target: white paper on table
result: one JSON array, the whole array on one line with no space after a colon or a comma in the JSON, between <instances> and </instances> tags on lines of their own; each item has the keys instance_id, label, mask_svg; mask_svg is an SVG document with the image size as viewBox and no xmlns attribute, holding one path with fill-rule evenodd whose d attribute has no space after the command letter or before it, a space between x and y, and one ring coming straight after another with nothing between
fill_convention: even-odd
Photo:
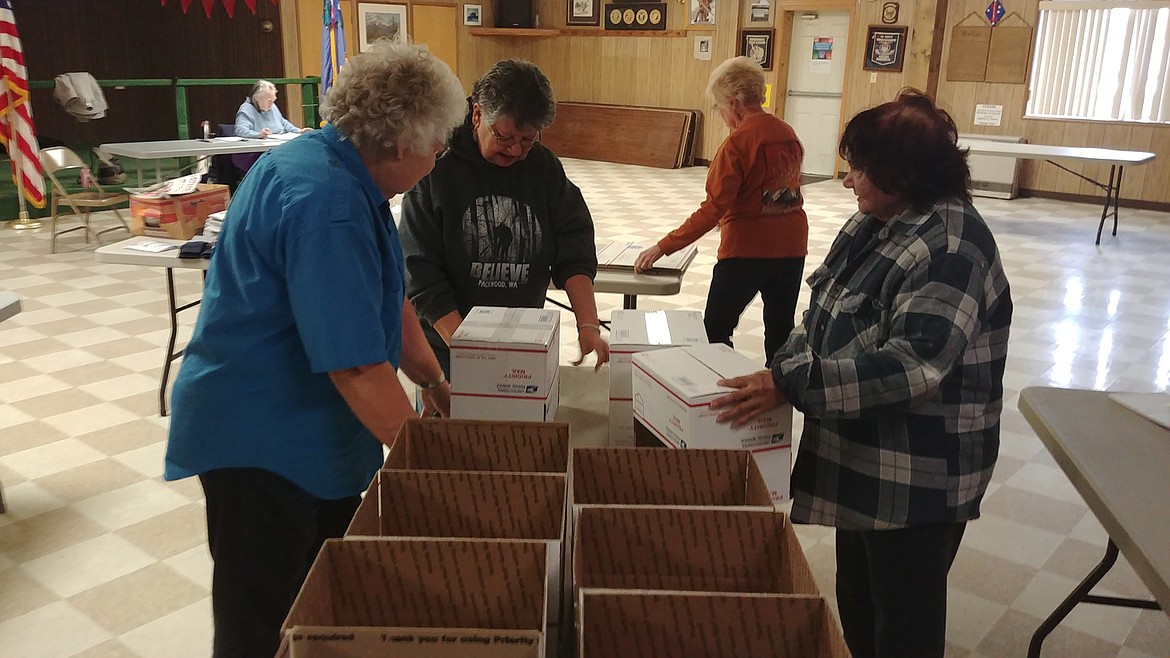
<instances>
[{"instance_id":1,"label":"white paper on table","mask_svg":"<svg viewBox=\"0 0 1170 658\"><path fill-rule=\"evenodd\" d=\"M155 241L145 241L124 247L129 250L140 251L150 253L158 253L169 250L178 248L178 246L173 244Z\"/></svg>"}]
</instances>

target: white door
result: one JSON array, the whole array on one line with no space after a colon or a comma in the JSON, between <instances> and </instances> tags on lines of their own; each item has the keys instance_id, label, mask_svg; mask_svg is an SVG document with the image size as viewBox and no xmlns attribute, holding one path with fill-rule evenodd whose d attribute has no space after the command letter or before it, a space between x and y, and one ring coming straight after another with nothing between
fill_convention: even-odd
<instances>
[{"instance_id":1,"label":"white door","mask_svg":"<svg viewBox=\"0 0 1170 658\"><path fill-rule=\"evenodd\" d=\"M850 19L848 11L797 12L792 35L784 119L794 128L805 149L803 173L820 175L834 175L834 165L837 149L840 110L845 74L845 58Z\"/></svg>"}]
</instances>

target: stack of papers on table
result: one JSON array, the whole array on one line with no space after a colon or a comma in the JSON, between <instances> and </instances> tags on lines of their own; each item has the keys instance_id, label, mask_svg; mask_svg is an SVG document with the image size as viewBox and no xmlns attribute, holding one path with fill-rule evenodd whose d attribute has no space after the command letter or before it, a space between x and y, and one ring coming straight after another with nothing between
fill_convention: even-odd
<instances>
[{"instance_id":1,"label":"stack of papers on table","mask_svg":"<svg viewBox=\"0 0 1170 658\"><path fill-rule=\"evenodd\" d=\"M635 262L639 254L652 245L630 242L611 242L598 246L598 267L604 269L633 271ZM697 249L694 245L690 245L670 255L659 259L648 272L653 273L675 273L685 271L697 253Z\"/></svg>"},{"instance_id":2,"label":"stack of papers on table","mask_svg":"<svg viewBox=\"0 0 1170 658\"><path fill-rule=\"evenodd\" d=\"M203 228L203 235L207 241L215 241L222 229L223 221L226 215L226 211L221 211L212 213L208 216Z\"/></svg>"},{"instance_id":3,"label":"stack of papers on table","mask_svg":"<svg viewBox=\"0 0 1170 658\"><path fill-rule=\"evenodd\" d=\"M201 174L193 174L161 182L144 188L125 187L126 191L141 198L152 199L159 199L171 196L186 194L196 191L201 178Z\"/></svg>"},{"instance_id":4,"label":"stack of papers on table","mask_svg":"<svg viewBox=\"0 0 1170 658\"><path fill-rule=\"evenodd\" d=\"M290 141L300 136L302 134L299 132L294 132L290 133L282 133L269 135L266 139L271 139L279 141Z\"/></svg>"},{"instance_id":5,"label":"stack of papers on table","mask_svg":"<svg viewBox=\"0 0 1170 658\"><path fill-rule=\"evenodd\" d=\"M1142 416L1166 429L1170 429L1170 393L1112 393L1108 396L1113 401Z\"/></svg>"}]
</instances>

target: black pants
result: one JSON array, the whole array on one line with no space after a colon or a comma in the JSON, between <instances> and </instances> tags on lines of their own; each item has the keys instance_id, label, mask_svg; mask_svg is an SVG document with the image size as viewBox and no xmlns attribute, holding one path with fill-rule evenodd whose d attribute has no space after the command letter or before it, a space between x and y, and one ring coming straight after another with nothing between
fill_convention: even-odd
<instances>
[{"instance_id":1,"label":"black pants","mask_svg":"<svg viewBox=\"0 0 1170 658\"><path fill-rule=\"evenodd\" d=\"M772 357L787 339L794 326L794 320L804 265L804 258L767 259L744 258L729 258L718 261L714 267L704 317L704 322L709 342L732 345L732 336L742 313L759 291L763 304L765 362L770 363Z\"/></svg>"},{"instance_id":2,"label":"black pants","mask_svg":"<svg viewBox=\"0 0 1170 658\"><path fill-rule=\"evenodd\" d=\"M205 494L209 545L213 561L212 601L214 624L213 657L218 658L271 658L279 647L281 626L324 540L342 536L360 501L358 496L333 501L318 499L284 478L269 471L248 468L212 470L199 476Z\"/></svg>"},{"instance_id":3,"label":"black pants","mask_svg":"<svg viewBox=\"0 0 1170 658\"><path fill-rule=\"evenodd\" d=\"M946 523L898 530L876 531L855 531L837 530L836 541L838 607L846 642L854 658L943 658L945 649L947 577L965 530L965 523Z\"/></svg>"}]
</instances>

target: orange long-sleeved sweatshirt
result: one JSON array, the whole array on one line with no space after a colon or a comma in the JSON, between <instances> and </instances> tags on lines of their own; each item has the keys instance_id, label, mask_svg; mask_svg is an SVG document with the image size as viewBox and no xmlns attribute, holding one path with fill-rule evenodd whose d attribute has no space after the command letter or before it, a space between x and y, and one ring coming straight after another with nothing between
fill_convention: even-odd
<instances>
[{"instance_id":1,"label":"orange long-sleeved sweatshirt","mask_svg":"<svg viewBox=\"0 0 1170 658\"><path fill-rule=\"evenodd\" d=\"M721 235L717 258L782 258L807 256L808 224L800 188L800 172L804 150L791 126L773 115L765 113L748 117L722 144L711 162L706 184L707 197L697 210L678 228L657 243L665 254L670 254L694 242L718 225Z\"/></svg>"}]
</instances>

